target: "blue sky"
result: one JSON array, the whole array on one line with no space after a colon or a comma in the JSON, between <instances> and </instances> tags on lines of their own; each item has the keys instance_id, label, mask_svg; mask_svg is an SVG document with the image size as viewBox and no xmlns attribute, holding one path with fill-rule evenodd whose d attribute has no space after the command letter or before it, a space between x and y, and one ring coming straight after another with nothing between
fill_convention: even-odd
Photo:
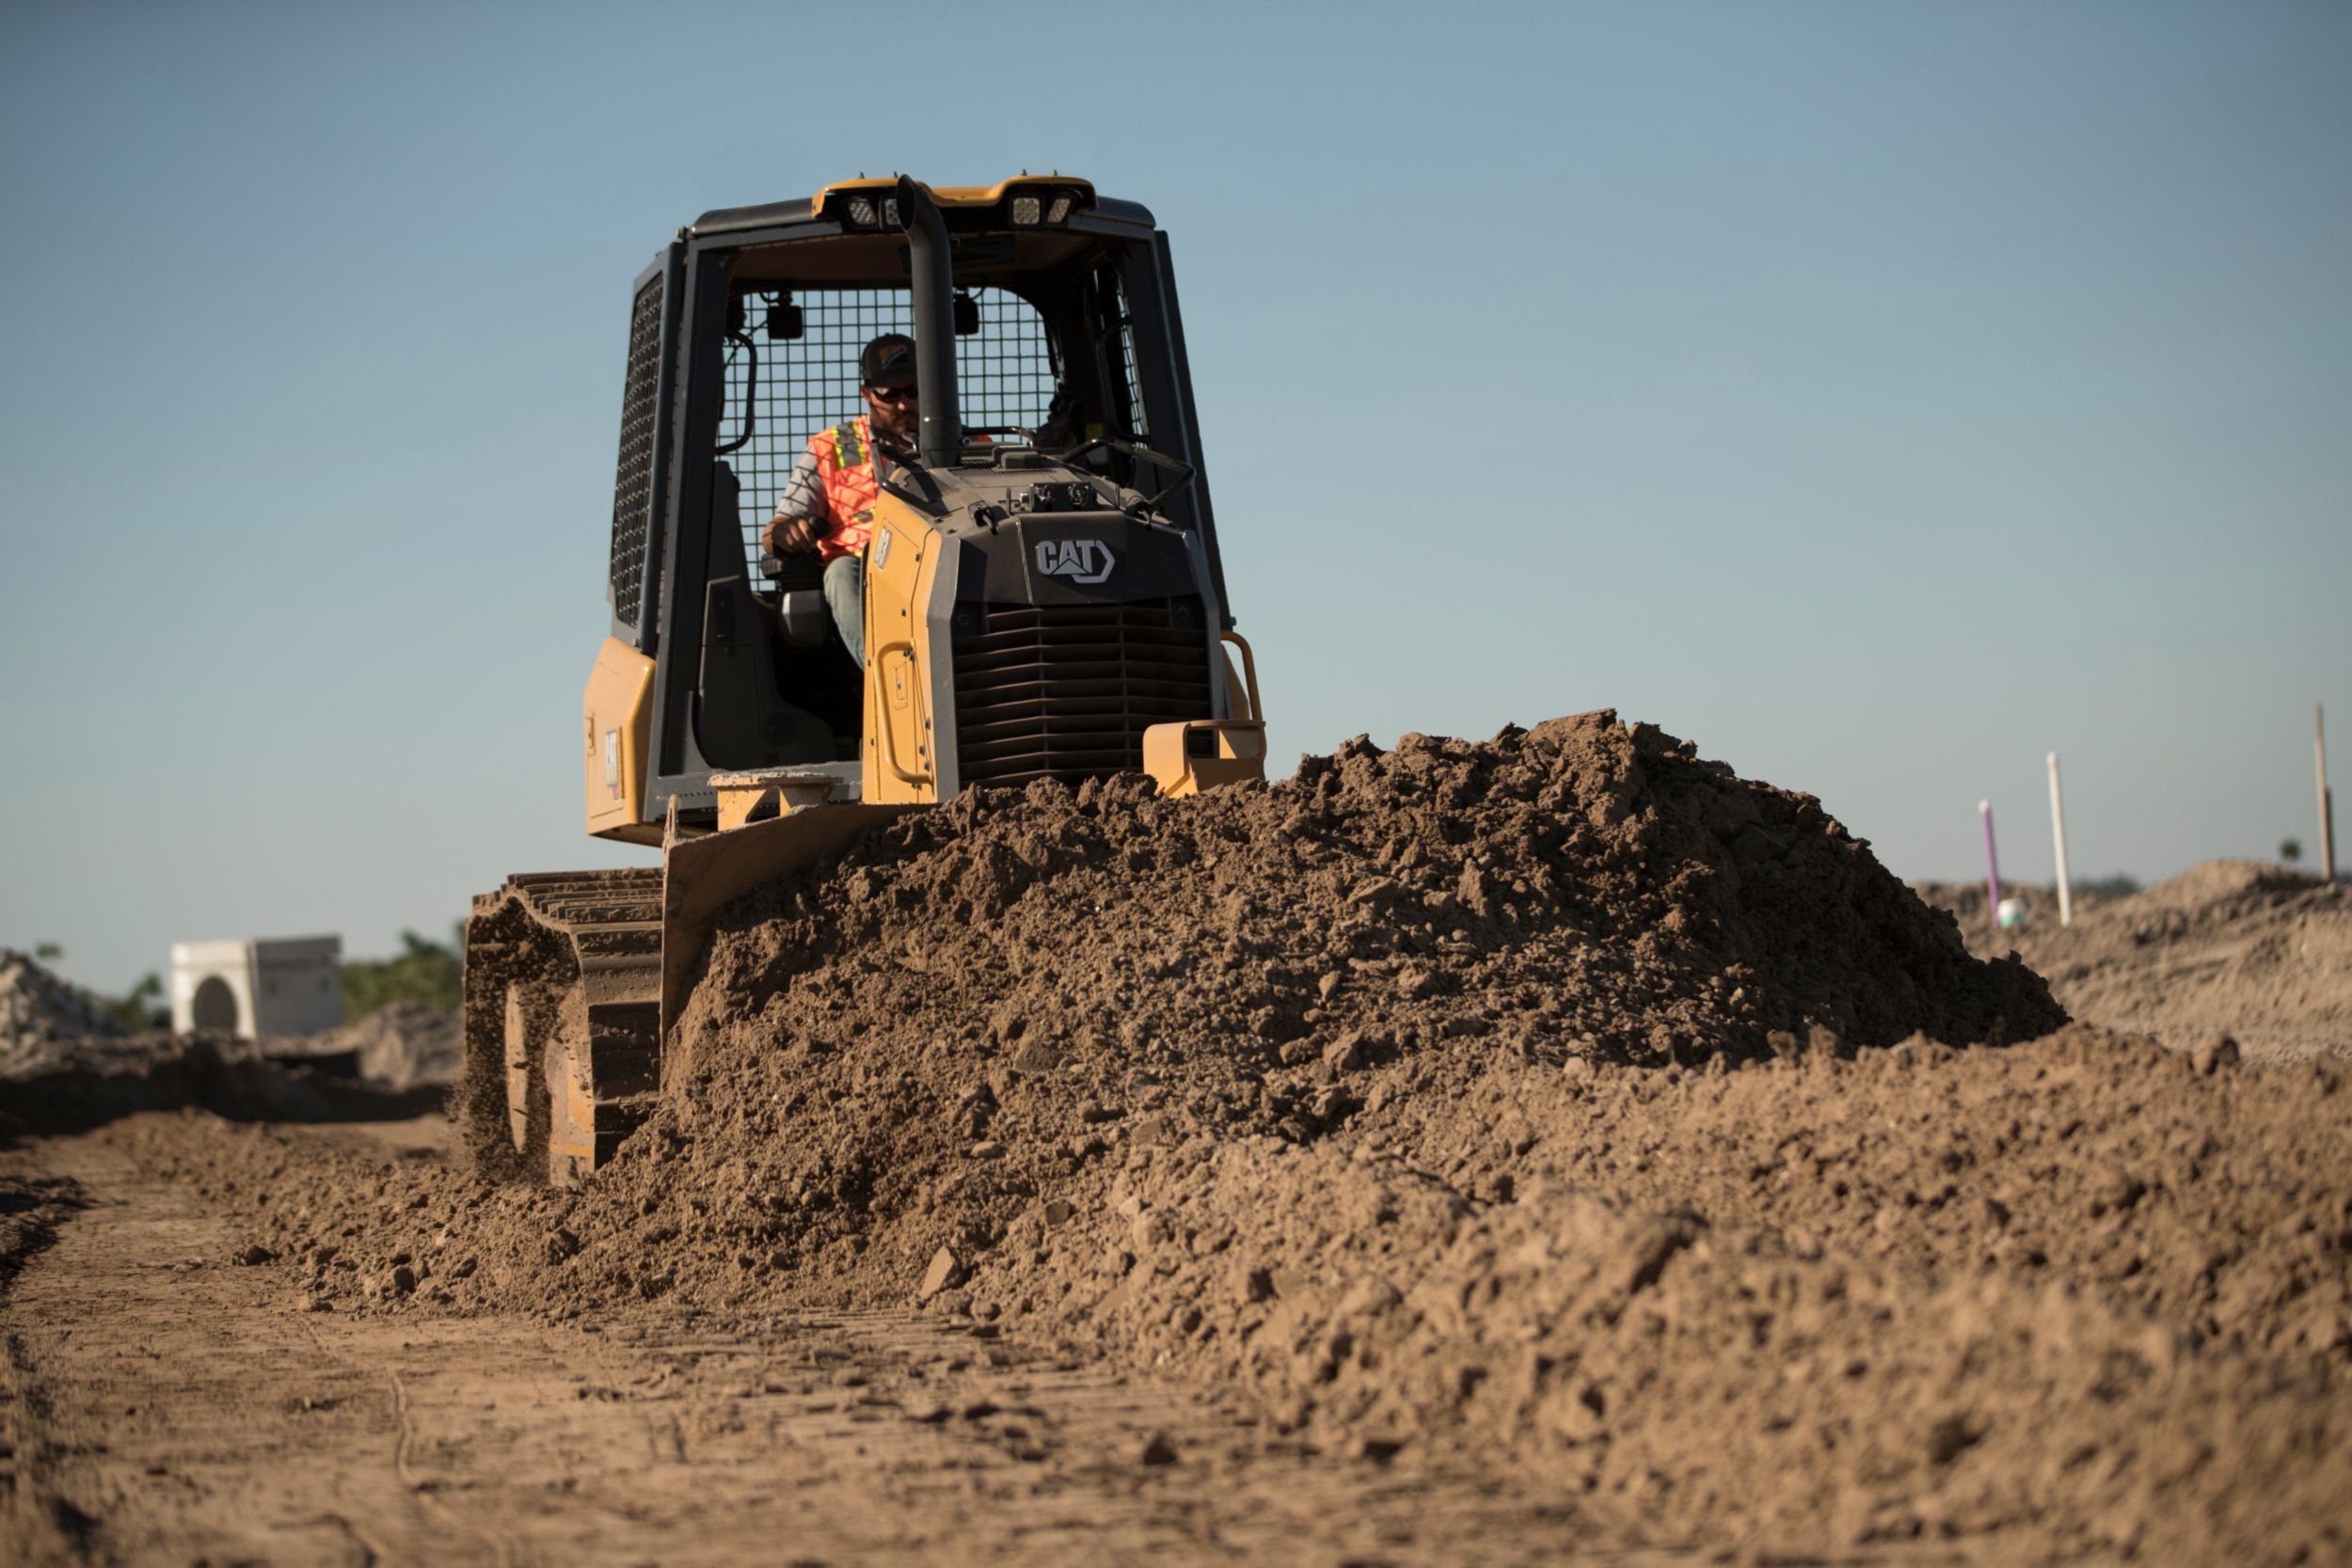
<instances>
[{"instance_id":1,"label":"blue sky","mask_svg":"<svg viewBox=\"0 0 2352 1568\"><path fill-rule=\"evenodd\" d=\"M2042 756L2065 753L2074 867L2151 877L2314 835L2308 729L2313 702L2352 714L2352 8L2330 5L1674 4L1519 7L457 7L66 6L19 2L0 16L0 166L10 243L0 254L0 943L63 942L72 977L112 988L163 963L175 938L337 930L355 953L389 952L403 926L439 932L506 872L639 860L580 834L576 704L596 647L629 280L670 233L706 209L803 195L840 175L902 169L943 184L1058 166L1151 206L1172 235L1234 607L1259 651L1279 757L1408 730L1471 735L1602 705L1661 724L1750 775L1817 794L1901 876L1974 875L1978 798L2002 813L2006 872L2050 875Z\"/></svg>"}]
</instances>

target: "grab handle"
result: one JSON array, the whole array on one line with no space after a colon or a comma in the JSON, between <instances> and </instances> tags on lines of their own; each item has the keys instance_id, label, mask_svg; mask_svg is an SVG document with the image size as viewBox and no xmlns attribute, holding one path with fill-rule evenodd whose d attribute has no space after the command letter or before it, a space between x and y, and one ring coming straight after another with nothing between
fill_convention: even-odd
<instances>
[{"instance_id":1,"label":"grab handle","mask_svg":"<svg viewBox=\"0 0 2352 1568\"><path fill-rule=\"evenodd\" d=\"M1238 648L1241 654L1249 706L1249 719L1262 722L1264 719L1253 653L1248 641L1235 631L1226 628L1220 632L1220 640Z\"/></svg>"},{"instance_id":2,"label":"grab handle","mask_svg":"<svg viewBox=\"0 0 2352 1568\"><path fill-rule=\"evenodd\" d=\"M914 648L912 641L900 640L886 644L875 651L873 661L877 721L882 738L882 749L883 764L903 783L919 785L931 782L931 774L909 772L899 762L895 747L895 726L890 720L887 690L882 686L884 667L889 657L898 653L906 653L912 664ZM910 713L919 723L922 713L918 692L910 701Z\"/></svg>"}]
</instances>

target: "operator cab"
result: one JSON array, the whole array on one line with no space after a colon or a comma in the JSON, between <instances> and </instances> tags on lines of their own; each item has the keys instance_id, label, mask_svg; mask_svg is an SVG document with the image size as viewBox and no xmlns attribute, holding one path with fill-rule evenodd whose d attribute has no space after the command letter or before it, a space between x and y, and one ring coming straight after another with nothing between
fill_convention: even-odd
<instances>
[{"instance_id":1,"label":"operator cab","mask_svg":"<svg viewBox=\"0 0 2352 1568\"><path fill-rule=\"evenodd\" d=\"M859 354L879 334L918 332L914 267L894 178L829 184L811 199L708 213L682 233L637 282L609 581L614 640L658 660L643 791L615 836L646 837L673 796L691 816L709 808L713 771L857 764L863 729L861 677L822 601L818 554L763 555L762 533L810 438L861 417ZM1073 464L1111 495L1164 494L1155 517L1200 535L1208 566L1198 614L1210 642L1230 625L1166 240L1142 206L1098 197L1089 182L1059 175L1018 178L991 187L929 187L949 244L955 396L963 440L956 468L998 470L1009 484ZM1186 471L1193 482L1168 494L1168 471Z\"/></svg>"}]
</instances>

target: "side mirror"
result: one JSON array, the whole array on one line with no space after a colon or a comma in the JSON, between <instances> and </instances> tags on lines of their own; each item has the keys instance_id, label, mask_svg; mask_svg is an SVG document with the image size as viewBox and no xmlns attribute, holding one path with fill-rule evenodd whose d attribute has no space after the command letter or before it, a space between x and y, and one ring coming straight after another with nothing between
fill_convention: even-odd
<instances>
[{"instance_id":1,"label":"side mirror","mask_svg":"<svg viewBox=\"0 0 2352 1568\"><path fill-rule=\"evenodd\" d=\"M787 294L768 306L765 320L765 336L771 341L797 341L803 337L805 328L803 309L790 302Z\"/></svg>"},{"instance_id":2,"label":"side mirror","mask_svg":"<svg viewBox=\"0 0 2352 1568\"><path fill-rule=\"evenodd\" d=\"M953 332L958 336L975 336L981 330L981 316L977 299L968 293L959 292L952 297Z\"/></svg>"}]
</instances>

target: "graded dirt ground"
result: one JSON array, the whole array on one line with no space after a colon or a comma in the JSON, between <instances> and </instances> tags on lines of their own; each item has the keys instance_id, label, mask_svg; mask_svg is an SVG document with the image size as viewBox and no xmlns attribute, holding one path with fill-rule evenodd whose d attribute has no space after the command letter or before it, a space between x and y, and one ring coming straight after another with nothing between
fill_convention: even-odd
<instances>
[{"instance_id":1,"label":"graded dirt ground","mask_svg":"<svg viewBox=\"0 0 2352 1568\"><path fill-rule=\"evenodd\" d=\"M0 1313L19 1346L16 1516L44 1550L122 1560L267 1523L278 1560L332 1560L341 1528L294 1544L317 1497L351 1497L370 1551L464 1525L484 1558L564 1554L589 1561L739 1560L747 1519L804 1561L1185 1559L1375 1563L1584 1560L2328 1562L2352 1550L2352 1124L2337 1062L2255 1063L2201 1036L2190 1052L2074 1022L2025 964L1985 961L1809 798L1743 780L1658 731L1597 714L1469 742L1354 743L1279 786L1171 803L1130 781L978 796L878 832L816 877L757 894L728 913L696 987L664 1109L583 1192L551 1193L335 1124L150 1115L13 1154L29 1257ZM355 1366L413 1367L317 1428L315 1480L257 1493L272 1421L230 1421L201 1381L170 1383L147 1448L106 1356L159 1379L215 1323L229 1344L279 1343L288 1376L318 1375L326 1335ZM167 1211L208 1230L182 1262L94 1295L107 1234ZM778 1371L831 1346L840 1378ZM707 1485L723 1524L698 1536L691 1495Z\"/></svg>"},{"instance_id":2,"label":"graded dirt ground","mask_svg":"<svg viewBox=\"0 0 2352 1568\"><path fill-rule=\"evenodd\" d=\"M307 1151L364 1150L363 1163L434 1164L374 1142L375 1128L231 1130L214 1120L149 1117L0 1158L0 1168L37 1166L76 1210L8 1298L0 1397L0 1560L29 1563L961 1563L1530 1561L1560 1538L1558 1513L1547 1500L1473 1477L1404 1476L1266 1440L1202 1403L1093 1360L982 1338L966 1325L890 1310L826 1315L623 1311L580 1318L302 1310L285 1265L242 1263L244 1231L183 1178L183 1161L218 1137L266 1137L310 1176ZM1682 1555L1635 1554L1627 1563L1686 1562Z\"/></svg>"},{"instance_id":3,"label":"graded dirt ground","mask_svg":"<svg viewBox=\"0 0 2352 1568\"><path fill-rule=\"evenodd\" d=\"M2119 1029L2142 1032L2185 1051L2209 1037L2229 1034L2248 1055L2291 1059L2324 1053L2352 1058L2352 883L2330 882L2269 863L2213 860L2132 895L2074 899L2072 925L2064 926L2053 889L2004 887L2004 895L2024 900L2027 918L2024 928L1996 930L1986 917L1987 891L1983 884L1921 883L1921 897L1953 911L1972 950L1990 957L2016 953L2048 979L2058 999L2073 1012Z\"/></svg>"}]
</instances>

